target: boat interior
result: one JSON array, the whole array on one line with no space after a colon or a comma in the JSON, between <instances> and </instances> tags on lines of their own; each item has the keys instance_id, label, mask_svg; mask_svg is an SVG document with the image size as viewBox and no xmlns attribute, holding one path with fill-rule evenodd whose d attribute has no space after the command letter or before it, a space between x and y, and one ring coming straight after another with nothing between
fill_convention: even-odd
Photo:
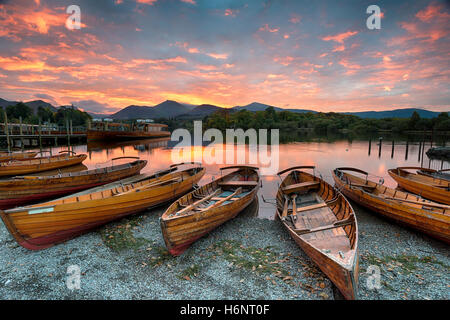
<instances>
[{"instance_id":1,"label":"boat interior","mask_svg":"<svg viewBox=\"0 0 450 320\"><path fill-rule=\"evenodd\" d=\"M195 175L205 168L197 167L182 169L177 168L179 167L171 167L170 169L159 171L150 175L143 175L137 179L125 179L103 186L81 192L48 202L15 209L5 210L6 213L23 210L25 208L33 208L45 206L46 207L64 204L95 200L135 193L158 187L179 183Z\"/></svg>"},{"instance_id":2,"label":"boat interior","mask_svg":"<svg viewBox=\"0 0 450 320\"><path fill-rule=\"evenodd\" d=\"M277 194L277 205L282 221L306 242L328 254L334 255L344 261L351 258L350 250L354 249L357 241L357 230L355 216L353 210L341 193L336 192L336 190L327 183L311 174L301 171L296 170L291 172L283 181Z\"/></svg>"},{"instance_id":3,"label":"boat interior","mask_svg":"<svg viewBox=\"0 0 450 320\"><path fill-rule=\"evenodd\" d=\"M230 204L243 198L250 194L259 184L259 176L256 170L252 168L242 168L224 176L216 181L208 184L179 199L176 207L169 216L169 217L189 215L208 210L221 206Z\"/></svg>"},{"instance_id":4,"label":"boat interior","mask_svg":"<svg viewBox=\"0 0 450 320\"><path fill-rule=\"evenodd\" d=\"M337 177L345 184L351 186L349 187L359 189L363 192L390 201L394 201L413 207L430 211L442 213L450 214L450 206L439 204L429 200L424 199L417 195L391 188L379 183L377 183L369 179L369 174L361 170L352 168L337 168L334 172ZM355 173L363 175L364 176L358 176L344 171L351 171Z\"/></svg>"}]
</instances>

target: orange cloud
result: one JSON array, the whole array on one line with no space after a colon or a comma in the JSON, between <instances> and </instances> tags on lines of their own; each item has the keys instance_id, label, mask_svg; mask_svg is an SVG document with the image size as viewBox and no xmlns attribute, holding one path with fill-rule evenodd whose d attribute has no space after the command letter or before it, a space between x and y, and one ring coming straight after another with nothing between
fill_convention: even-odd
<instances>
[{"instance_id":1,"label":"orange cloud","mask_svg":"<svg viewBox=\"0 0 450 320\"><path fill-rule=\"evenodd\" d=\"M450 14L443 12L439 11L444 8L443 7L442 5L432 4L431 4L422 10L417 13L416 16L418 18L423 22L429 22L433 19L438 18L448 19L450 18Z\"/></svg>"},{"instance_id":2,"label":"orange cloud","mask_svg":"<svg viewBox=\"0 0 450 320\"><path fill-rule=\"evenodd\" d=\"M348 31L343 33L342 33L332 36L331 35L329 36L323 37L322 40L327 41L335 41L339 43L344 43L344 40L357 34L358 34L358 31Z\"/></svg>"},{"instance_id":3,"label":"orange cloud","mask_svg":"<svg viewBox=\"0 0 450 320\"><path fill-rule=\"evenodd\" d=\"M226 59L228 58L228 54L224 54L212 53L207 53L207 55L215 59Z\"/></svg>"}]
</instances>

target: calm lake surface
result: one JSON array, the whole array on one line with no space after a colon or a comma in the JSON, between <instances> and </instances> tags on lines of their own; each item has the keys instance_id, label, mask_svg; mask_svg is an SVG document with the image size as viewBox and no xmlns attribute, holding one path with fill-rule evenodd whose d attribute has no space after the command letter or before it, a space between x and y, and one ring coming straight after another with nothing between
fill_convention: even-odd
<instances>
[{"instance_id":1,"label":"calm lake surface","mask_svg":"<svg viewBox=\"0 0 450 320\"><path fill-rule=\"evenodd\" d=\"M316 165L316 174L321 174L325 180L334 185L331 172L335 168L341 166L360 168L374 175L374 179L384 178L385 184L395 188L396 184L387 173L388 169L400 166L420 166L422 161L419 157L419 143L409 143L408 148L405 141L396 141L392 155L392 141L383 141L380 155L378 141L371 141L371 151L369 155L369 140L342 140L330 142L298 142L279 145L278 155L269 147L269 155L279 160L279 171L289 167L301 165ZM172 152L180 152L180 148L176 147L177 143L166 139L113 143L90 143L86 145L71 146L75 153L86 153L89 157L82 163L90 169L122 163L131 160L122 159L111 161L115 158L126 156L139 157L149 162L142 172L152 172L166 168L172 163ZM259 193L259 217L273 219L275 206L262 200L262 195L268 202L273 202L280 180L275 174L262 176L263 186ZM240 152L245 155L248 164L265 167L264 163L256 164L249 161L255 154L255 150L251 150L248 145L221 145L224 154L232 152L236 155ZM232 164L208 164L206 160L202 162L207 171L200 184L205 184L221 175L219 168ZM209 148L202 146L195 146L183 154L187 160L197 160L210 153ZM430 160L424 152L423 166L438 169L450 168L450 163L442 160ZM68 147L55 147L50 149L53 155ZM425 145L425 152L430 148L430 142Z\"/></svg>"}]
</instances>

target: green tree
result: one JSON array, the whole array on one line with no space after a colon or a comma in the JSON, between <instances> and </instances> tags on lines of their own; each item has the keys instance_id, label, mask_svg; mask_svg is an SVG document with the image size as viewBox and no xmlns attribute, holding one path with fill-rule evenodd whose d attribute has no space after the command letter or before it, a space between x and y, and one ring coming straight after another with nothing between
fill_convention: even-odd
<instances>
[{"instance_id":1,"label":"green tree","mask_svg":"<svg viewBox=\"0 0 450 320\"><path fill-rule=\"evenodd\" d=\"M20 102L15 105L11 105L6 108L6 112L8 117L8 120L18 120L21 116L23 120L30 118L33 114L33 113L32 109L22 102Z\"/></svg>"}]
</instances>

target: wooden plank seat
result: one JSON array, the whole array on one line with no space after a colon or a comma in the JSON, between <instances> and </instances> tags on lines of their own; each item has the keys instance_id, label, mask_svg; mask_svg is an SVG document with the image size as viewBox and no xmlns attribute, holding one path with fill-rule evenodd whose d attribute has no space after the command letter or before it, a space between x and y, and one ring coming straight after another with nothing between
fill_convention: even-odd
<instances>
[{"instance_id":1,"label":"wooden plank seat","mask_svg":"<svg viewBox=\"0 0 450 320\"><path fill-rule=\"evenodd\" d=\"M297 192L301 191L305 191L319 187L320 183L319 181L306 181L308 182L304 182L290 185L283 188L282 189L284 193L288 194Z\"/></svg>"},{"instance_id":2,"label":"wooden plank seat","mask_svg":"<svg viewBox=\"0 0 450 320\"><path fill-rule=\"evenodd\" d=\"M295 232L300 235L312 233L327 230L346 226L354 223L355 219L353 214L346 219L340 220L339 220L331 224L310 229L309 228L301 229L294 229Z\"/></svg>"},{"instance_id":3,"label":"wooden plank seat","mask_svg":"<svg viewBox=\"0 0 450 320\"><path fill-rule=\"evenodd\" d=\"M246 187L244 186L253 187L258 185L258 181L245 181L235 180L231 180L229 181L219 182L218 185L221 186L239 186Z\"/></svg>"}]
</instances>

